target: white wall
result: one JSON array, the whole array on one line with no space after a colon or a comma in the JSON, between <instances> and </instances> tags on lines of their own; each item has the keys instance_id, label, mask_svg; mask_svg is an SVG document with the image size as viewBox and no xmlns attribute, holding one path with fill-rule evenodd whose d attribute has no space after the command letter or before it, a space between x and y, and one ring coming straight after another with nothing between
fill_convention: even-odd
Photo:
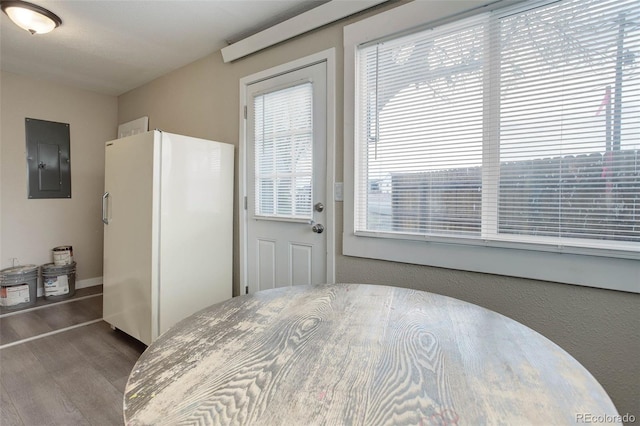
<instances>
[{"instance_id":1,"label":"white wall","mask_svg":"<svg viewBox=\"0 0 640 426\"><path fill-rule=\"evenodd\" d=\"M77 266L76 280L99 280L102 275L102 246L101 197L104 185L104 142L116 138L117 124L117 98L38 80L2 71L0 82L1 103L0 112L0 268L11 266L11 258L17 258L19 263L40 265L52 261L51 248L61 245L72 245ZM70 124L72 199L28 199L27 184L25 121L26 117Z\"/></svg>"}]
</instances>

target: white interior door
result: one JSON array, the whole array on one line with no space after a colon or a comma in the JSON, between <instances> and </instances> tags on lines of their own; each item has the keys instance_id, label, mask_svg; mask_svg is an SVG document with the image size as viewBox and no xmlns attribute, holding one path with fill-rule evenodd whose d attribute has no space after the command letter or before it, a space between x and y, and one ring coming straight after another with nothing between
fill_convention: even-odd
<instances>
[{"instance_id":1,"label":"white interior door","mask_svg":"<svg viewBox=\"0 0 640 426\"><path fill-rule=\"evenodd\" d=\"M324 283L327 279L327 241L325 229L327 213L326 208L326 119L327 115L326 84L326 63L322 62L255 83L248 86L246 103L247 107L246 173L247 177L247 282L251 292L285 286Z\"/></svg>"}]
</instances>

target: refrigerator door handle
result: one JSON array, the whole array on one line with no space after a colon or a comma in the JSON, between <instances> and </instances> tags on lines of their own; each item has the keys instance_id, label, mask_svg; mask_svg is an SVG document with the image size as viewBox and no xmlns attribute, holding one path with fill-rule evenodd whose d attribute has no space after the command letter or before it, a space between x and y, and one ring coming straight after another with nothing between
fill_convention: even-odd
<instances>
[{"instance_id":1,"label":"refrigerator door handle","mask_svg":"<svg viewBox=\"0 0 640 426\"><path fill-rule=\"evenodd\" d=\"M109 223L108 216L107 218L108 212L108 204L109 192L105 192L102 197L102 222L106 225L110 224Z\"/></svg>"}]
</instances>

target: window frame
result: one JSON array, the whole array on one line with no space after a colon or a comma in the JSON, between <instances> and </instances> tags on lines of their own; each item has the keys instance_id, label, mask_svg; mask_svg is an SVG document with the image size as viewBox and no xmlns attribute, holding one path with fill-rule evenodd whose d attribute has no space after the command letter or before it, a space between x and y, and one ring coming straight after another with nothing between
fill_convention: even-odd
<instances>
[{"instance_id":1,"label":"window frame","mask_svg":"<svg viewBox=\"0 0 640 426\"><path fill-rule=\"evenodd\" d=\"M355 122L357 108L356 87L357 50L359 46L401 35L418 29L438 26L449 22L521 3L521 0L504 0L490 3L486 0L477 0L453 2L430 0L405 4L344 27L344 218L343 255L486 273L511 276L615 290L640 293L640 252L582 247L565 247L551 241L547 244L531 244L526 242L526 236L517 236L522 241L472 239L406 235L389 232L355 231L355 176L360 175L356 159L358 155ZM483 197L483 212L485 202L490 201L490 197Z\"/></svg>"}]
</instances>

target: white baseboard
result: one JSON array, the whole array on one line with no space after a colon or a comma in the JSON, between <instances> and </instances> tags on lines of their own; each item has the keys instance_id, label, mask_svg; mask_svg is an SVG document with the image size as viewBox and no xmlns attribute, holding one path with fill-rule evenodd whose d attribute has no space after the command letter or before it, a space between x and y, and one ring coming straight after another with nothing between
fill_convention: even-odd
<instances>
[{"instance_id":1,"label":"white baseboard","mask_svg":"<svg viewBox=\"0 0 640 426\"><path fill-rule=\"evenodd\" d=\"M75 286L76 290L77 289L85 288L104 284L103 283L103 276L97 277L81 280L76 281Z\"/></svg>"},{"instance_id":2,"label":"white baseboard","mask_svg":"<svg viewBox=\"0 0 640 426\"><path fill-rule=\"evenodd\" d=\"M75 289L80 289L99 285L103 284L103 276L97 277L81 280L75 281ZM40 282L37 291L37 297L41 297L44 296L44 290Z\"/></svg>"}]
</instances>

